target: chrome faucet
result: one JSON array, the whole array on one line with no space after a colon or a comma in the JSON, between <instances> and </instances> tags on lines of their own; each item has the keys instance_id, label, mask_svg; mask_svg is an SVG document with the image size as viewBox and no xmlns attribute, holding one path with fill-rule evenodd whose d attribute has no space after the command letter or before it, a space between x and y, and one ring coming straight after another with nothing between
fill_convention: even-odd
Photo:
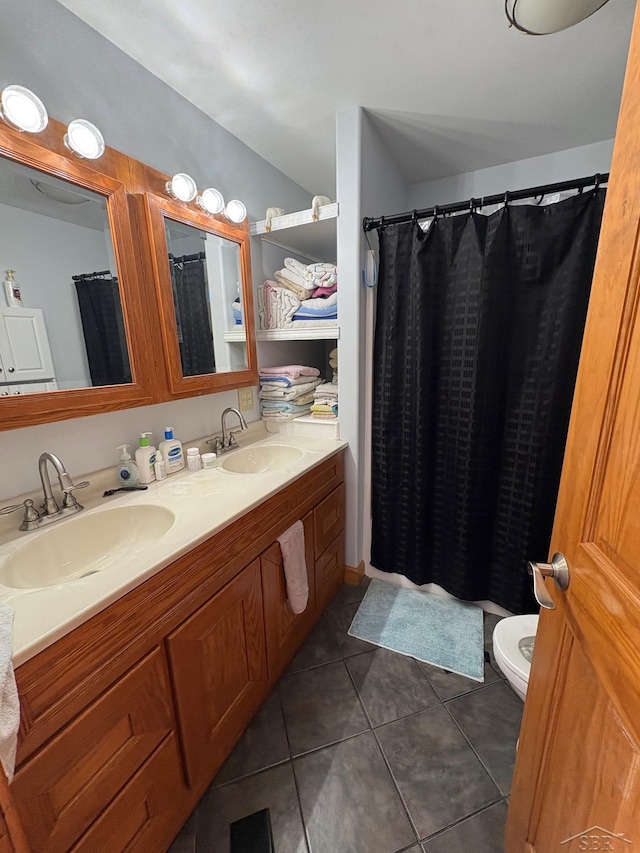
<instances>
[{"instance_id":1,"label":"chrome faucet","mask_svg":"<svg viewBox=\"0 0 640 853\"><path fill-rule=\"evenodd\" d=\"M206 443L213 446L214 451L218 454L227 452L238 447L235 436L238 431L249 429L244 417L240 411L233 407L227 407L222 414L221 423L222 437L216 435L213 439L208 439ZM229 431L227 436L226 418L229 413L234 413L238 418L240 426L240 430Z\"/></svg>"},{"instance_id":2,"label":"chrome faucet","mask_svg":"<svg viewBox=\"0 0 640 853\"><path fill-rule=\"evenodd\" d=\"M21 504L7 507L0 509L0 515L4 515L19 509L24 508L23 520L20 526L19 530L32 530L81 511L84 507L78 503L73 493L74 489L83 488L89 485L88 480L75 484L60 459L55 454L48 452L43 452L39 459L38 466L43 492L44 501L40 512L35 508L33 500L27 499ZM48 469L48 462L52 465L56 472L63 497L61 508L54 497Z\"/></svg>"}]
</instances>

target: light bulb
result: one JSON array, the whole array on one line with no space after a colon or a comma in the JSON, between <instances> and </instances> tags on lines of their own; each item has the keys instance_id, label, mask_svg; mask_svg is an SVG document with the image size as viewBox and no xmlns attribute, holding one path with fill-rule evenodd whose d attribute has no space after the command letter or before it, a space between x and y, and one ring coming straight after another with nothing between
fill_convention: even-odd
<instances>
[{"instance_id":1,"label":"light bulb","mask_svg":"<svg viewBox=\"0 0 640 853\"><path fill-rule=\"evenodd\" d=\"M27 88L17 85L9 85L3 90L0 97L1 115L10 125L19 130L34 133L40 132L46 128L48 123L48 115L43 103L36 95Z\"/></svg>"},{"instance_id":2,"label":"light bulb","mask_svg":"<svg viewBox=\"0 0 640 853\"><path fill-rule=\"evenodd\" d=\"M184 202L190 202L197 196L197 187L194 179L185 173L177 173L171 180L166 183L166 190L172 197Z\"/></svg>"},{"instance_id":3,"label":"light bulb","mask_svg":"<svg viewBox=\"0 0 640 853\"><path fill-rule=\"evenodd\" d=\"M240 201L235 199L228 202L225 208L224 214L227 219L237 224L243 223L247 216L247 211L245 205Z\"/></svg>"},{"instance_id":4,"label":"light bulb","mask_svg":"<svg viewBox=\"0 0 640 853\"><path fill-rule=\"evenodd\" d=\"M224 209L225 205L223 196L221 192L214 188L206 188L196 200L196 202L202 209L211 214L220 214Z\"/></svg>"},{"instance_id":5,"label":"light bulb","mask_svg":"<svg viewBox=\"0 0 640 853\"><path fill-rule=\"evenodd\" d=\"M79 157L89 159L97 159L105 152L105 145L103 136L97 127L88 121L82 119L78 119L73 121L68 125L67 132L64 137L64 144Z\"/></svg>"}]
</instances>

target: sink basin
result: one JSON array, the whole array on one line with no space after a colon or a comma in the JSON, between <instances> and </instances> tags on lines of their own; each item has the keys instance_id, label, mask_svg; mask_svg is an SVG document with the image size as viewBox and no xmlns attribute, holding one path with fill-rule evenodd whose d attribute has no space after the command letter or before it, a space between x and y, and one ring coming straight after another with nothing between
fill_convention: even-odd
<instances>
[{"instance_id":1,"label":"sink basin","mask_svg":"<svg viewBox=\"0 0 640 853\"><path fill-rule=\"evenodd\" d=\"M275 472L284 470L303 456L302 451L297 448L286 445L261 445L253 447L249 446L235 451L221 462L221 467L228 472L247 474Z\"/></svg>"},{"instance_id":2,"label":"sink basin","mask_svg":"<svg viewBox=\"0 0 640 853\"><path fill-rule=\"evenodd\" d=\"M130 555L142 552L172 527L175 520L173 512L161 506L140 504L127 507L114 507L89 515L79 515L68 521L46 528L25 540L23 544L0 564L0 583L12 588L27 589L51 586L87 576L100 571Z\"/></svg>"}]
</instances>

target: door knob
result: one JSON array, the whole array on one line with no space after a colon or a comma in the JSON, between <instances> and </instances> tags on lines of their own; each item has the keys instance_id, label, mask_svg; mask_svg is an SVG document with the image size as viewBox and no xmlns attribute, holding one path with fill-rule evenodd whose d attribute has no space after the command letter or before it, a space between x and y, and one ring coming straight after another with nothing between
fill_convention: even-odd
<instances>
[{"instance_id":1,"label":"door knob","mask_svg":"<svg viewBox=\"0 0 640 853\"><path fill-rule=\"evenodd\" d=\"M568 588L570 579L569 565L563 554L555 552L551 563L541 563L529 561L527 565L528 573L533 576L534 594L540 606L547 609L555 609L555 605L545 586L544 577L553 577L560 590L564 591Z\"/></svg>"}]
</instances>

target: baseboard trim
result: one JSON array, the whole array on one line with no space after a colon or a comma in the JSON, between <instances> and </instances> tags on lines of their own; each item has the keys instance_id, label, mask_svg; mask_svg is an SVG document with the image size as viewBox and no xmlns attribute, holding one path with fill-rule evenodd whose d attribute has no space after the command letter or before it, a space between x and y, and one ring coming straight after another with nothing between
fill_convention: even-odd
<instances>
[{"instance_id":1,"label":"baseboard trim","mask_svg":"<svg viewBox=\"0 0 640 853\"><path fill-rule=\"evenodd\" d=\"M365 574L365 566L364 561L361 561L359 565L356 567L345 565L344 574L344 582L351 585L359 585Z\"/></svg>"}]
</instances>

